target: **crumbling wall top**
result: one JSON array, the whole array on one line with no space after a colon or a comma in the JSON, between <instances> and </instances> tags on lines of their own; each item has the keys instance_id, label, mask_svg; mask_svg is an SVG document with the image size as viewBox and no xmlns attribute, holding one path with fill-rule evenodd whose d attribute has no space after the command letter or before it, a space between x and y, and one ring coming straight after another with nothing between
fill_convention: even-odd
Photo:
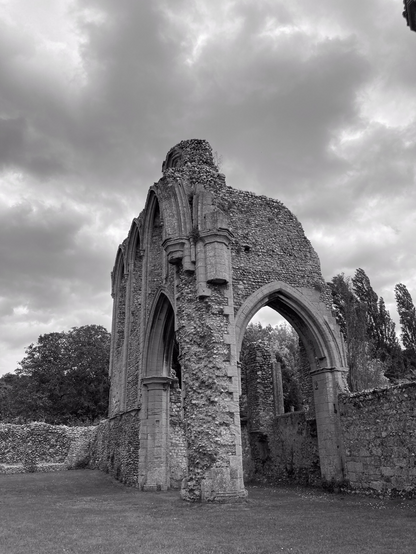
<instances>
[{"instance_id":1,"label":"crumbling wall top","mask_svg":"<svg viewBox=\"0 0 416 554\"><path fill-rule=\"evenodd\" d=\"M191 139L182 141L178 144L169 150L165 160L162 165L162 170L164 173L167 169L174 168L179 168L184 166L188 163L207 165L216 168L212 153L212 149L208 141L199 139Z\"/></svg>"}]
</instances>

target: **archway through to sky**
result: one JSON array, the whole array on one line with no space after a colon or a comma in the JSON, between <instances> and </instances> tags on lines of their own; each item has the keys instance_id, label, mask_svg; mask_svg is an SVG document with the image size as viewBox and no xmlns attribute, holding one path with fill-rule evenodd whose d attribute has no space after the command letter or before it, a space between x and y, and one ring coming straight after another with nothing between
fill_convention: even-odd
<instances>
[{"instance_id":1,"label":"archway through to sky","mask_svg":"<svg viewBox=\"0 0 416 554\"><path fill-rule=\"evenodd\" d=\"M243 448L243 468L245 482L271 478L275 475L277 461L284 458L296 442L296 429L283 422L299 421L291 417L287 418L291 412L303 412L306 416L294 415L295 418L303 418L314 419L312 380L310 373L310 366L305 349L295 328L274 308L265 305L257 311L248 323L244 333L240 354L241 393L240 400L241 432ZM279 430L285 428L285 434L273 434L278 425ZM317 426L313 421L312 428Z\"/></svg>"},{"instance_id":2,"label":"archway through to sky","mask_svg":"<svg viewBox=\"0 0 416 554\"><path fill-rule=\"evenodd\" d=\"M283 388L280 394L283 404L279 407L275 406L273 410L275 414L304 409L304 404L310 404L311 400L310 395L307 402L302 389L311 389L310 368L303 346L295 329L277 310L268 306L264 306L257 311L248 324L245 331L240 359L244 372L241 376L243 385L247 385L247 372L251 369L246 366L252 364L248 361L250 357L249 351L265 349L270 351L271 356L270 363L278 362L281 366L283 381L277 386ZM274 397L273 405L278 401ZM260 341L256 348L256 341ZM275 396L277 391L273 390ZM257 353L257 358L261 354Z\"/></svg>"},{"instance_id":3,"label":"archway through to sky","mask_svg":"<svg viewBox=\"0 0 416 554\"><path fill-rule=\"evenodd\" d=\"M258 311L253 317L248 324L255 323L260 323L264 327L268 325L275 327L276 325L287 324L289 325L288 321L275 310L267 306L265 306Z\"/></svg>"}]
</instances>

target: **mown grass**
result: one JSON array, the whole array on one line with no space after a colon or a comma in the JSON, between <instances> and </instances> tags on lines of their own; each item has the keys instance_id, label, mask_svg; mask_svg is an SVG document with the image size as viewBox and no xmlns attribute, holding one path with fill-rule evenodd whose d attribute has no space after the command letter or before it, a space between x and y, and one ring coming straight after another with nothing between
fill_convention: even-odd
<instances>
[{"instance_id":1,"label":"mown grass","mask_svg":"<svg viewBox=\"0 0 416 554\"><path fill-rule=\"evenodd\" d=\"M124 486L99 471L79 470L79 471L37 474L0 475L0 554L143 554L235 554L239 553L346 554L389 553L416 554L416 500L383 500L331 494L317 490L285 487L272 489L249 486L248 502L237 504L189 504L180 500L177 490L164 493L146 493Z\"/></svg>"}]
</instances>

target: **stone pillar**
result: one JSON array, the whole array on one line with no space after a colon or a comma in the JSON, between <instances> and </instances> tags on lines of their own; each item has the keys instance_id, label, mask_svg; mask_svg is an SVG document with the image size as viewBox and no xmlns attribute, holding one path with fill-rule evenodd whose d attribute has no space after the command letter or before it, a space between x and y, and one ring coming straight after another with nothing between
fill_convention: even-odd
<instances>
[{"instance_id":1,"label":"stone pillar","mask_svg":"<svg viewBox=\"0 0 416 554\"><path fill-rule=\"evenodd\" d=\"M272 377L273 381L274 403L274 409L275 415L279 415L284 414L284 403L283 388L282 377L281 362L272 362Z\"/></svg>"},{"instance_id":2,"label":"stone pillar","mask_svg":"<svg viewBox=\"0 0 416 554\"><path fill-rule=\"evenodd\" d=\"M342 442L340 432L340 423L338 409L338 395L343 389L342 371L335 368L320 368L311 372L312 378L318 437L318 442L321 470L322 477L326 481L341 481L344 477L344 459Z\"/></svg>"},{"instance_id":3,"label":"stone pillar","mask_svg":"<svg viewBox=\"0 0 416 554\"><path fill-rule=\"evenodd\" d=\"M239 388L236 355L235 329L233 319L233 308L229 285L206 285L210 295L208 300L199 296L199 283L194 276L183 271L178 275L176 305L176 336L179 345L184 393L184 419L188 459L188 473L182 484L181 497L189 501L234 501L246 497L243 479L242 454L239 403Z\"/></svg>"},{"instance_id":4,"label":"stone pillar","mask_svg":"<svg viewBox=\"0 0 416 554\"><path fill-rule=\"evenodd\" d=\"M207 287L206 276L206 267L205 250L204 245L201 240L196 243L196 270L197 290L197 294L199 298L209 297L211 294L211 290Z\"/></svg>"},{"instance_id":5,"label":"stone pillar","mask_svg":"<svg viewBox=\"0 0 416 554\"><path fill-rule=\"evenodd\" d=\"M169 458L169 390L172 379L164 376L149 376L142 379L142 384L145 395L145 403L143 407L145 416L141 423L139 463L139 479L140 487L144 490L168 490L170 483Z\"/></svg>"}]
</instances>

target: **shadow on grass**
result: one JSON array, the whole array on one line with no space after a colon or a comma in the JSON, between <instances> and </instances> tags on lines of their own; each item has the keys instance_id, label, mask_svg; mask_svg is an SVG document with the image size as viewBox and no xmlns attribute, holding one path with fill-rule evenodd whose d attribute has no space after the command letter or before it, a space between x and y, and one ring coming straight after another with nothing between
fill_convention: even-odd
<instances>
[{"instance_id":1,"label":"shadow on grass","mask_svg":"<svg viewBox=\"0 0 416 554\"><path fill-rule=\"evenodd\" d=\"M416 553L416 500L382 500L330 494L312 489L282 487L276 488L249 487L249 500L240 504L190 504L180 501L178 491L146 493L124 486L99 471L81 470L55 473L0 475L0 554L55 554L60 553L83 554L157 554L161 553L182 554L235 554L239 553L346 554L389 553L412 554Z\"/></svg>"}]
</instances>

